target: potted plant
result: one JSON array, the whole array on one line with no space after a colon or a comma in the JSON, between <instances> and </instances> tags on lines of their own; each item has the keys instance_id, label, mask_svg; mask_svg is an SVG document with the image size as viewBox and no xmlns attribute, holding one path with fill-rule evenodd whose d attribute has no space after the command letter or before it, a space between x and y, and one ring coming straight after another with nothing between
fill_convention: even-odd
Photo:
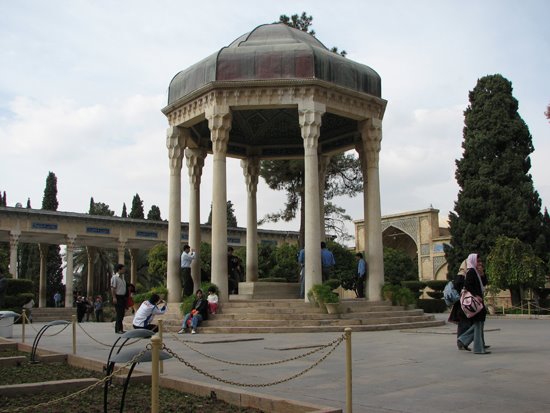
<instances>
[{"instance_id":1,"label":"potted plant","mask_svg":"<svg viewBox=\"0 0 550 413\"><path fill-rule=\"evenodd\" d=\"M340 298L338 294L332 291L329 291L324 297L324 303L328 314L335 314L340 313Z\"/></svg>"}]
</instances>

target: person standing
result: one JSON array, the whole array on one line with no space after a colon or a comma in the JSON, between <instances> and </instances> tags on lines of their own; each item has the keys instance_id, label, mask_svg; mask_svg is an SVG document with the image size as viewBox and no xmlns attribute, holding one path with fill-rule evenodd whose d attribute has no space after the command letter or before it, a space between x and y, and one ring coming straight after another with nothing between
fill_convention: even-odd
<instances>
[{"instance_id":1,"label":"person standing","mask_svg":"<svg viewBox=\"0 0 550 413\"><path fill-rule=\"evenodd\" d=\"M4 307L5 305L5 297L7 289L7 279L4 275L1 269L0 270L0 309Z\"/></svg>"},{"instance_id":2,"label":"person standing","mask_svg":"<svg viewBox=\"0 0 550 413\"><path fill-rule=\"evenodd\" d=\"M229 290L230 294L238 294L238 288L242 271L240 259L237 256L233 255L234 250L233 247L228 247L228 268Z\"/></svg>"},{"instance_id":3,"label":"person standing","mask_svg":"<svg viewBox=\"0 0 550 413\"><path fill-rule=\"evenodd\" d=\"M325 242L321 242L321 252L322 274L322 280L323 282L327 281L330 277L333 268L336 263L332 252L327 249Z\"/></svg>"},{"instance_id":4,"label":"person standing","mask_svg":"<svg viewBox=\"0 0 550 413\"><path fill-rule=\"evenodd\" d=\"M367 267L366 262L363 257L362 253L356 253L357 269L357 298L365 298L365 283L367 275Z\"/></svg>"},{"instance_id":5,"label":"person standing","mask_svg":"<svg viewBox=\"0 0 550 413\"><path fill-rule=\"evenodd\" d=\"M56 292L53 297L55 306L56 308L61 307L61 295L59 291L56 291Z\"/></svg>"},{"instance_id":6,"label":"person standing","mask_svg":"<svg viewBox=\"0 0 550 413\"><path fill-rule=\"evenodd\" d=\"M191 268L192 262L195 258L195 250L191 249L189 245L185 245L183 248L183 251L181 255L182 282L183 293L185 297L193 295L193 281L191 275Z\"/></svg>"},{"instance_id":7,"label":"person standing","mask_svg":"<svg viewBox=\"0 0 550 413\"><path fill-rule=\"evenodd\" d=\"M468 347L464 345L457 339L472 326L472 321L466 316L461 307L460 299L453 304L447 321L457 324L457 331L456 335L457 341L457 346L459 350L464 350L471 351ZM453 287L457 292L461 292L464 286L465 277L467 269L467 260L464 260L461 264L457 274L453 281Z\"/></svg>"},{"instance_id":8,"label":"person standing","mask_svg":"<svg viewBox=\"0 0 550 413\"><path fill-rule=\"evenodd\" d=\"M300 288L299 298L305 298L305 249L303 248L299 251L297 259L300 266L300 272L299 276Z\"/></svg>"},{"instance_id":9,"label":"person standing","mask_svg":"<svg viewBox=\"0 0 550 413\"><path fill-rule=\"evenodd\" d=\"M459 336L457 343L460 349L461 345L466 348L473 340L474 346L474 354L488 354L491 352L486 350L488 346L484 344L483 330L487 312L483 302L483 307L479 312L469 319L474 323L469 329ZM477 254L470 254L467 259L467 271L464 283L464 289L473 295L479 297L483 301L484 285L480 274L483 274L483 265L481 260Z\"/></svg>"},{"instance_id":10,"label":"person standing","mask_svg":"<svg viewBox=\"0 0 550 413\"><path fill-rule=\"evenodd\" d=\"M111 284L110 282L112 297L112 301L115 306L116 313L115 330L115 334L124 334L123 325L123 320L126 308L126 296L127 288L126 283L123 277L126 271L126 267L122 264L116 264L114 268L115 272L111 279Z\"/></svg>"},{"instance_id":11,"label":"person standing","mask_svg":"<svg viewBox=\"0 0 550 413\"><path fill-rule=\"evenodd\" d=\"M94 304L95 318L96 322L103 322L103 303L102 298L101 296L97 296Z\"/></svg>"}]
</instances>

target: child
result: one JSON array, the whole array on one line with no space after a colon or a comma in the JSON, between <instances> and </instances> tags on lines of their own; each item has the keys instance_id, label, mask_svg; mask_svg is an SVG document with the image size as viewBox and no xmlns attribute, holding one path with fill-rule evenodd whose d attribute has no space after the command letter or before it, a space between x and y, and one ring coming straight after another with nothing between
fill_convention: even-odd
<instances>
[{"instance_id":1,"label":"child","mask_svg":"<svg viewBox=\"0 0 550 413\"><path fill-rule=\"evenodd\" d=\"M216 293L215 288L211 287L208 290L208 298L207 296L208 306L209 312L212 314L216 314L216 313L218 306L218 297Z\"/></svg>"}]
</instances>

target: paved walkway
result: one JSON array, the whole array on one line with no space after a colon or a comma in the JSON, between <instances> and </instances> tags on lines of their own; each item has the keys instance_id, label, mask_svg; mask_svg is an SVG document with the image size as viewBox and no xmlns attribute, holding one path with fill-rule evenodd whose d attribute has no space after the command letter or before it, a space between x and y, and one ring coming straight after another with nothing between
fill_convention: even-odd
<instances>
[{"instance_id":1,"label":"paved walkway","mask_svg":"<svg viewBox=\"0 0 550 413\"><path fill-rule=\"evenodd\" d=\"M363 332L353 333L353 411L378 413L399 412L496 412L550 412L550 319L530 319L490 318L486 324L486 339L493 352L489 355L475 355L469 352L457 350L453 325L417 330ZM333 333L305 333L301 334L230 335L203 334L178 336L196 343L190 343L205 353L225 360L252 362L280 360L304 353L314 346L330 342L340 335ZM343 342L328 359L304 375L289 382L251 391L345 409L345 346ZM167 345L185 359L211 374L239 382L254 383L271 382L297 373L313 363L317 356L312 356L290 363L264 367L246 367L223 364L199 355L168 335L165 341ZM106 361L109 349L92 340L78 327L77 354ZM103 343L113 343L117 336L111 323L83 323L82 327L92 336ZM43 336L41 346L55 351L72 352L70 326L62 333L52 337ZM165 374L206 382L214 382L173 359L165 362ZM14 340L21 341L21 326L14 326ZM35 333L34 329L27 327L27 342L32 343ZM260 340L239 341L256 338ZM34 324L37 329L42 325Z\"/></svg>"}]
</instances>

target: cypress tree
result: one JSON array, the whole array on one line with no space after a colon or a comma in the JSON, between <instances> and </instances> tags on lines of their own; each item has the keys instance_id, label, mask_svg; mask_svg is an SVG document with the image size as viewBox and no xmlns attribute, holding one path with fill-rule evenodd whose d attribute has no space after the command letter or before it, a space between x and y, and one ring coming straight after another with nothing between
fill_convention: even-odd
<instances>
[{"instance_id":1,"label":"cypress tree","mask_svg":"<svg viewBox=\"0 0 550 413\"><path fill-rule=\"evenodd\" d=\"M149 220L162 221L160 209L158 206L154 205L152 205L150 211L148 212L147 219Z\"/></svg>"},{"instance_id":2,"label":"cypress tree","mask_svg":"<svg viewBox=\"0 0 550 413\"><path fill-rule=\"evenodd\" d=\"M123 203L123 207L121 215L122 218L126 218L128 217L127 208L125 203Z\"/></svg>"},{"instance_id":3,"label":"cypress tree","mask_svg":"<svg viewBox=\"0 0 550 413\"><path fill-rule=\"evenodd\" d=\"M145 219L143 203L138 194L136 192L136 194L133 198L131 210L129 216L130 218L139 219Z\"/></svg>"},{"instance_id":4,"label":"cypress tree","mask_svg":"<svg viewBox=\"0 0 550 413\"><path fill-rule=\"evenodd\" d=\"M462 260L470 253L475 252L486 258L499 235L516 238L533 247L537 255L541 256L546 243L542 228L541 200L534 188L532 178L529 172L531 167L530 154L534 151L531 135L527 126L518 113L518 103L512 94L512 83L500 75L496 74L479 79L476 86L469 94L470 103L465 112L465 126L463 130L463 157L455 162L457 167L455 176L460 188L454 210L449 216L451 238L451 247L444 248L449 266L449 277L454 277Z\"/></svg>"}]
</instances>

